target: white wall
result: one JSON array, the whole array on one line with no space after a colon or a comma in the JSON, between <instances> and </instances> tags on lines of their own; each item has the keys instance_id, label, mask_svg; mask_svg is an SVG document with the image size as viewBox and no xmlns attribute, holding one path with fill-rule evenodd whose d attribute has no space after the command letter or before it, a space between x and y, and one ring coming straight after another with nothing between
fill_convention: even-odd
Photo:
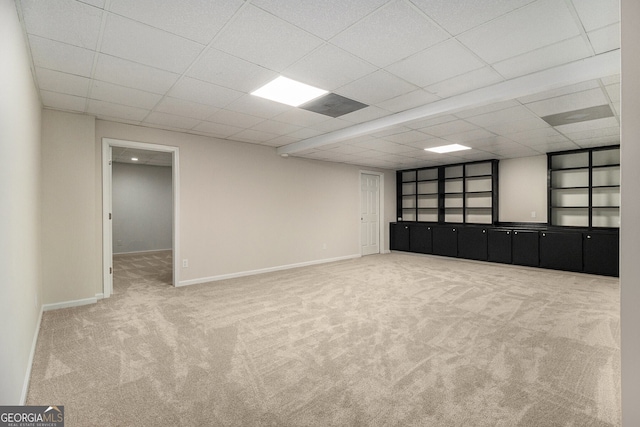
<instances>
[{"instance_id":1,"label":"white wall","mask_svg":"<svg viewBox=\"0 0 640 427\"><path fill-rule=\"evenodd\" d=\"M640 243L640 195L638 187L640 180L640 101L640 33L637 26L640 21L640 3L636 0L621 0L622 27L621 134L621 246L620 250L621 258L620 280L621 286L621 319L622 383L622 418L624 427L635 427L640 425L640 327Z\"/></svg>"},{"instance_id":2,"label":"white wall","mask_svg":"<svg viewBox=\"0 0 640 427\"><path fill-rule=\"evenodd\" d=\"M526 222L547 223L547 155L520 158L500 160L499 165L499 222ZM535 211L535 218L531 215Z\"/></svg>"},{"instance_id":3,"label":"white wall","mask_svg":"<svg viewBox=\"0 0 640 427\"><path fill-rule=\"evenodd\" d=\"M42 155L44 160L42 166L43 183L42 190L42 206L43 289L44 304L51 304L95 298L97 288L102 288L100 265L96 262L97 238L95 211L99 205L96 200L95 183L98 172L93 161L95 154L95 121L93 117L44 109L42 127Z\"/></svg>"},{"instance_id":4,"label":"white wall","mask_svg":"<svg viewBox=\"0 0 640 427\"><path fill-rule=\"evenodd\" d=\"M30 369L30 355L37 331L41 303L40 218L40 154L41 106L32 77L24 39L14 2L10 0L0 0L0 129L0 255L0 342L0 405L18 405L23 395L23 385Z\"/></svg>"},{"instance_id":5,"label":"white wall","mask_svg":"<svg viewBox=\"0 0 640 427\"><path fill-rule=\"evenodd\" d=\"M180 148L180 214L181 258L189 260L189 267L181 270L181 282L190 281L275 267L358 255L360 251L359 168L355 166L277 156L274 148L121 124L97 120L96 125L96 146L100 146L103 137L175 146ZM395 173L388 170L385 175L385 215L381 219L385 225L385 250L388 250L388 224L395 217Z\"/></svg>"},{"instance_id":6,"label":"white wall","mask_svg":"<svg viewBox=\"0 0 640 427\"><path fill-rule=\"evenodd\" d=\"M112 225L113 247L113 253L129 253L172 249L172 216L173 211L172 172L171 167L161 166L140 165L114 162L112 166L112 205L113 221Z\"/></svg>"}]
</instances>

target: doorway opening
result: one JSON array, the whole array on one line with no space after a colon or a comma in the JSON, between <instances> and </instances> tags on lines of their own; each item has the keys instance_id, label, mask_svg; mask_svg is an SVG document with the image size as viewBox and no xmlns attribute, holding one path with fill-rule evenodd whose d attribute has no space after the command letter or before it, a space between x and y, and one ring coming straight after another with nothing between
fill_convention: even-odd
<instances>
[{"instance_id":1,"label":"doorway opening","mask_svg":"<svg viewBox=\"0 0 640 427\"><path fill-rule=\"evenodd\" d=\"M149 283L158 283L176 286L179 282L178 255L179 242L178 223L179 215L178 148L152 144L103 138L103 246L104 260L103 289L104 297L110 297L114 292L114 276L118 275L120 285L143 279Z\"/></svg>"},{"instance_id":2,"label":"doorway opening","mask_svg":"<svg viewBox=\"0 0 640 427\"><path fill-rule=\"evenodd\" d=\"M360 235L361 245L361 253L363 256L381 253L384 246L384 234L383 221L381 221L381 216L383 211L383 192L384 174L377 172L360 171L360 215L361 231Z\"/></svg>"}]
</instances>

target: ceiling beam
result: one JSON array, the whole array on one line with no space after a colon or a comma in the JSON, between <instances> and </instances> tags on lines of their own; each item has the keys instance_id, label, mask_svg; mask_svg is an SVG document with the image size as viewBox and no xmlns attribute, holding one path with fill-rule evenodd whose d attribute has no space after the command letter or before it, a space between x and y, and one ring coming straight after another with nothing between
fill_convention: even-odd
<instances>
[{"instance_id":1,"label":"ceiling beam","mask_svg":"<svg viewBox=\"0 0 640 427\"><path fill-rule=\"evenodd\" d=\"M620 73L620 48L602 54L502 82L493 85L450 97L384 117L279 147L276 152L280 155L287 155L335 143L373 133L389 127L437 115L454 113L467 109L522 97L565 86Z\"/></svg>"}]
</instances>

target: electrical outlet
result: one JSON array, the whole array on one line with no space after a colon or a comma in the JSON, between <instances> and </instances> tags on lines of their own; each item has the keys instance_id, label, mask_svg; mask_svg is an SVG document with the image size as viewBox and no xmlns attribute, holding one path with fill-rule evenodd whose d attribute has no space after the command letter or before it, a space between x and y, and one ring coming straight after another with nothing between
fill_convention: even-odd
<instances>
[{"instance_id":1,"label":"electrical outlet","mask_svg":"<svg viewBox=\"0 0 640 427\"><path fill-rule=\"evenodd\" d=\"M531 218L536 218L536 211L531 211Z\"/></svg>"},{"instance_id":2,"label":"electrical outlet","mask_svg":"<svg viewBox=\"0 0 640 427\"><path fill-rule=\"evenodd\" d=\"M183 268L188 268L188 259L183 259L183 260L182 264Z\"/></svg>"}]
</instances>

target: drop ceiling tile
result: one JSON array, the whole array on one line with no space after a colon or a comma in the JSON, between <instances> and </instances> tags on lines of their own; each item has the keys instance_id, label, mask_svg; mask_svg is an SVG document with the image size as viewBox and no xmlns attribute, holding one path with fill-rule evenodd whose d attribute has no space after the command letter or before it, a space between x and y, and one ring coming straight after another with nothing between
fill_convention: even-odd
<instances>
[{"instance_id":1,"label":"drop ceiling tile","mask_svg":"<svg viewBox=\"0 0 640 427\"><path fill-rule=\"evenodd\" d=\"M87 111L88 113L93 114L101 118L107 117L130 120L135 122L139 122L143 120L149 112L149 110L133 107L120 105L98 100L89 100Z\"/></svg>"},{"instance_id":2,"label":"drop ceiling tile","mask_svg":"<svg viewBox=\"0 0 640 427\"><path fill-rule=\"evenodd\" d=\"M281 122L292 124L300 126L309 126L323 122L331 119L326 116L306 110L298 108L292 108L272 118Z\"/></svg>"},{"instance_id":3,"label":"drop ceiling tile","mask_svg":"<svg viewBox=\"0 0 640 427\"><path fill-rule=\"evenodd\" d=\"M93 65L94 51L51 40L46 39L36 36L29 36L29 41L33 58L34 66L44 68L81 76L90 77Z\"/></svg>"},{"instance_id":4,"label":"drop ceiling tile","mask_svg":"<svg viewBox=\"0 0 640 427\"><path fill-rule=\"evenodd\" d=\"M472 108L455 113L456 117L463 119L474 116L504 109L521 105L518 101L514 100L509 100L507 101L497 102L489 104L484 106Z\"/></svg>"},{"instance_id":5,"label":"drop ceiling tile","mask_svg":"<svg viewBox=\"0 0 640 427\"><path fill-rule=\"evenodd\" d=\"M508 1L500 0L435 0L412 0L413 3L422 10L450 33L456 35L489 21L530 3L535 0L512 0Z\"/></svg>"},{"instance_id":6,"label":"drop ceiling tile","mask_svg":"<svg viewBox=\"0 0 640 427\"><path fill-rule=\"evenodd\" d=\"M468 131L444 136L443 138L450 142L463 144L496 136L488 131L484 129L476 129Z\"/></svg>"},{"instance_id":7,"label":"drop ceiling tile","mask_svg":"<svg viewBox=\"0 0 640 427\"><path fill-rule=\"evenodd\" d=\"M206 120L219 110L218 108L206 105L169 97L165 97L155 108L155 111L179 116L192 118L200 120Z\"/></svg>"},{"instance_id":8,"label":"drop ceiling tile","mask_svg":"<svg viewBox=\"0 0 640 427\"><path fill-rule=\"evenodd\" d=\"M351 0L346 2L342 0L325 0L320 2L314 1L297 2L295 7L291 7L291 4L280 0L253 0L253 4L317 36L327 40L372 12L383 4L387 0Z\"/></svg>"},{"instance_id":9,"label":"drop ceiling tile","mask_svg":"<svg viewBox=\"0 0 640 427\"><path fill-rule=\"evenodd\" d=\"M158 112L151 112L145 119L143 123L155 124L174 128L183 129L191 129L200 123L200 120L184 117Z\"/></svg>"},{"instance_id":10,"label":"drop ceiling tile","mask_svg":"<svg viewBox=\"0 0 640 427\"><path fill-rule=\"evenodd\" d=\"M469 146L475 149L481 149L486 151L490 151L492 149L504 148L510 146L512 146L517 143L505 137L494 135L490 137L475 140L467 144Z\"/></svg>"},{"instance_id":11,"label":"drop ceiling tile","mask_svg":"<svg viewBox=\"0 0 640 427\"><path fill-rule=\"evenodd\" d=\"M542 139L546 139L556 137L560 137L561 141L562 140L566 139L561 135L554 129L551 127L544 128L535 129L513 133L503 135L508 138L517 142L521 142L528 145L531 144L531 140Z\"/></svg>"},{"instance_id":12,"label":"drop ceiling tile","mask_svg":"<svg viewBox=\"0 0 640 427\"><path fill-rule=\"evenodd\" d=\"M484 67L438 83L427 87L428 91L440 97L445 98L465 92L484 87L503 81L505 79L490 67Z\"/></svg>"},{"instance_id":13,"label":"drop ceiling tile","mask_svg":"<svg viewBox=\"0 0 640 427\"><path fill-rule=\"evenodd\" d=\"M69 111L84 112L86 104L86 98L65 94L43 90L41 90L40 93L44 107Z\"/></svg>"},{"instance_id":14,"label":"drop ceiling tile","mask_svg":"<svg viewBox=\"0 0 640 427\"><path fill-rule=\"evenodd\" d=\"M587 32L616 23L620 22L620 0L571 0L582 22L582 24Z\"/></svg>"},{"instance_id":15,"label":"drop ceiling tile","mask_svg":"<svg viewBox=\"0 0 640 427\"><path fill-rule=\"evenodd\" d=\"M579 35L580 31L576 25L572 15L564 1L550 0L540 0L510 13L465 33L458 37L459 40L486 61L490 63L498 62L517 55Z\"/></svg>"},{"instance_id":16,"label":"drop ceiling tile","mask_svg":"<svg viewBox=\"0 0 640 427\"><path fill-rule=\"evenodd\" d=\"M224 124L203 121L199 124L193 128L193 130L201 132L218 137L225 138L229 137L242 131L242 128L237 127Z\"/></svg>"},{"instance_id":17,"label":"drop ceiling tile","mask_svg":"<svg viewBox=\"0 0 640 427\"><path fill-rule=\"evenodd\" d=\"M90 98L109 102L117 104L125 105L142 108L150 110L161 100L161 95L147 92L135 89L128 88L110 83L99 81L94 81L90 93Z\"/></svg>"},{"instance_id":18,"label":"drop ceiling tile","mask_svg":"<svg viewBox=\"0 0 640 427\"><path fill-rule=\"evenodd\" d=\"M432 138L431 136L419 131L415 130L411 130L406 132L396 134L383 137L384 140L401 144L406 144L418 142L422 142Z\"/></svg>"},{"instance_id":19,"label":"drop ceiling tile","mask_svg":"<svg viewBox=\"0 0 640 427\"><path fill-rule=\"evenodd\" d=\"M342 116L339 116L342 120L356 124L357 123L361 123L387 116L390 112L385 109L380 108L373 106L367 107Z\"/></svg>"},{"instance_id":20,"label":"drop ceiling tile","mask_svg":"<svg viewBox=\"0 0 640 427\"><path fill-rule=\"evenodd\" d=\"M185 71L202 51L204 46L189 40L120 16L111 14L107 20L102 39L101 52L110 55L133 61L171 72L180 73Z\"/></svg>"},{"instance_id":21,"label":"drop ceiling tile","mask_svg":"<svg viewBox=\"0 0 640 427\"><path fill-rule=\"evenodd\" d=\"M351 145L372 150L378 151L384 153L397 154L402 153L406 153L411 151L415 151L415 148L400 144L392 142L379 139L374 139L364 142L357 143Z\"/></svg>"},{"instance_id":22,"label":"drop ceiling tile","mask_svg":"<svg viewBox=\"0 0 640 427\"><path fill-rule=\"evenodd\" d=\"M187 77L178 82L171 90L168 94L172 97L221 108L240 98L243 94L237 91Z\"/></svg>"},{"instance_id":23,"label":"drop ceiling tile","mask_svg":"<svg viewBox=\"0 0 640 427\"><path fill-rule=\"evenodd\" d=\"M377 106L385 110L393 112L398 112L425 105L440 99L439 97L428 92L422 89L418 89L413 91L377 104Z\"/></svg>"},{"instance_id":24,"label":"drop ceiling tile","mask_svg":"<svg viewBox=\"0 0 640 427\"><path fill-rule=\"evenodd\" d=\"M498 134L509 134L521 132L531 130L550 127L545 121L540 118L536 117L530 117L532 118L518 120L510 122L502 123L491 125L484 127L489 131Z\"/></svg>"},{"instance_id":25,"label":"drop ceiling tile","mask_svg":"<svg viewBox=\"0 0 640 427\"><path fill-rule=\"evenodd\" d=\"M598 80L591 80L588 81L566 86L559 88L524 97L518 98L519 102L526 104L534 102L557 97L569 94L586 91L592 89L596 89L600 87Z\"/></svg>"},{"instance_id":26,"label":"drop ceiling tile","mask_svg":"<svg viewBox=\"0 0 640 427\"><path fill-rule=\"evenodd\" d=\"M278 135L286 135L302 129L303 127L287 123L280 122L273 120L266 120L251 127L252 130Z\"/></svg>"},{"instance_id":27,"label":"drop ceiling tile","mask_svg":"<svg viewBox=\"0 0 640 427\"><path fill-rule=\"evenodd\" d=\"M42 68L36 67L36 74L38 82L38 87L42 90L44 90L72 95L83 97L87 96L89 87L90 79L85 77L75 75Z\"/></svg>"},{"instance_id":28,"label":"drop ceiling tile","mask_svg":"<svg viewBox=\"0 0 640 427\"><path fill-rule=\"evenodd\" d=\"M149 92L163 94L171 88L179 78L178 74L169 72L108 55L100 54L97 62L95 74L96 79L128 87L137 88Z\"/></svg>"},{"instance_id":29,"label":"drop ceiling tile","mask_svg":"<svg viewBox=\"0 0 640 427\"><path fill-rule=\"evenodd\" d=\"M99 8L104 9L105 1L106 0L79 0L80 2L94 6Z\"/></svg>"},{"instance_id":30,"label":"drop ceiling tile","mask_svg":"<svg viewBox=\"0 0 640 427\"><path fill-rule=\"evenodd\" d=\"M607 117L605 118L597 119L563 125L555 126L555 129L564 134L570 138L572 138L572 134L579 132L581 133L587 131L596 131L603 128L618 128L619 126L618 120L614 117Z\"/></svg>"},{"instance_id":31,"label":"drop ceiling tile","mask_svg":"<svg viewBox=\"0 0 640 427\"><path fill-rule=\"evenodd\" d=\"M309 128L325 132L329 132L341 129L348 127L352 125L352 123L346 121L339 118L336 118L322 122L309 126Z\"/></svg>"},{"instance_id":32,"label":"drop ceiling tile","mask_svg":"<svg viewBox=\"0 0 640 427\"><path fill-rule=\"evenodd\" d=\"M24 17L25 25L29 34L35 35L88 49L95 49L97 44L101 25L103 10L74 0L49 0L45 1L33 0L21 0Z\"/></svg>"},{"instance_id":33,"label":"drop ceiling tile","mask_svg":"<svg viewBox=\"0 0 640 427\"><path fill-rule=\"evenodd\" d=\"M304 128L300 130L292 133L286 136L293 137L297 138L301 140L302 140L314 137L322 134L326 132L324 132L320 130L308 128Z\"/></svg>"},{"instance_id":34,"label":"drop ceiling tile","mask_svg":"<svg viewBox=\"0 0 640 427\"><path fill-rule=\"evenodd\" d=\"M287 77L327 90L332 91L352 81L360 78L375 71L376 67L335 46L326 43L282 72Z\"/></svg>"},{"instance_id":35,"label":"drop ceiling tile","mask_svg":"<svg viewBox=\"0 0 640 427\"><path fill-rule=\"evenodd\" d=\"M616 125L609 127L603 127L599 128L573 132L565 134L570 140L577 140L593 138L600 137L620 137L620 127L618 126L616 121Z\"/></svg>"},{"instance_id":36,"label":"drop ceiling tile","mask_svg":"<svg viewBox=\"0 0 640 427\"><path fill-rule=\"evenodd\" d=\"M541 117L548 115L565 112L601 105L608 104L608 101L601 88L584 91L570 94L548 99L526 104L528 108Z\"/></svg>"},{"instance_id":37,"label":"drop ceiling tile","mask_svg":"<svg viewBox=\"0 0 640 427\"><path fill-rule=\"evenodd\" d=\"M341 33L331 40L331 43L357 55L369 62L379 67L385 67L448 38L448 34L443 31L423 16L415 11L410 5L400 0L392 2L363 19Z\"/></svg>"},{"instance_id":38,"label":"drop ceiling tile","mask_svg":"<svg viewBox=\"0 0 640 427\"><path fill-rule=\"evenodd\" d=\"M111 0L110 11L126 17L203 44L209 43L216 34L242 5L244 1L238 0L212 1L208 0L182 0L178 2L171 0Z\"/></svg>"},{"instance_id":39,"label":"drop ceiling tile","mask_svg":"<svg viewBox=\"0 0 640 427\"><path fill-rule=\"evenodd\" d=\"M456 120L419 129L425 133L437 137L442 137L463 132L470 131L478 129L477 126L463 120Z\"/></svg>"},{"instance_id":40,"label":"drop ceiling tile","mask_svg":"<svg viewBox=\"0 0 640 427\"><path fill-rule=\"evenodd\" d=\"M589 32L588 35L594 50L596 54L598 54L621 48L620 47L620 33L621 31L620 24L615 24L607 27Z\"/></svg>"},{"instance_id":41,"label":"drop ceiling tile","mask_svg":"<svg viewBox=\"0 0 640 427\"><path fill-rule=\"evenodd\" d=\"M523 138L518 142L523 145L528 146L535 149L536 146L545 144L558 143L570 141L569 139L563 135L558 134L551 136L533 137Z\"/></svg>"},{"instance_id":42,"label":"drop ceiling tile","mask_svg":"<svg viewBox=\"0 0 640 427\"><path fill-rule=\"evenodd\" d=\"M522 105L514 107L503 109L496 111L470 117L465 120L478 126L486 128L487 127L493 125L528 119L534 119L535 117L532 112Z\"/></svg>"},{"instance_id":43,"label":"drop ceiling tile","mask_svg":"<svg viewBox=\"0 0 640 427\"><path fill-rule=\"evenodd\" d=\"M249 5L242 10L239 14L219 35L213 45L216 48L269 69L279 72L310 52L321 44L322 40L256 7Z\"/></svg>"},{"instance_id":44,"label":"drop ceiling tile","mask_svg":"<svg viewBox=\"0 0 640 427\"><path fill-rule=\"evenodd\" d=\"M384 138L388 136L395 135L402 133L411 131L411 128L401 125L397 125L393 126L387 127L370 134L371 137L376 138Z\"/></svg>"},{"instance_id":45,"label":"drop ceiling tile","mask_svg":"<svg viewBox=\"0 0 640 427\"><path fill-rule=\"evenodd\" d=\"M258 117L230 110L220 109L206 120L213 122L226 124L240 128L246 128L254 126L264 121L265 119Z\"/></svg>"},{"instance_id":46,"label":"drop ceiling tile","mask_svg":"<svg viewBox=\"0 0 640 427\"><path fill-rule=\"evenodd\" d=\"M390 72L420 87L425 87L454 77L476 69L482 68L486 64L483 62L455 39L451 39L438 44L391 65L385 68Z\"/></svg>"},{"instance_id":47,"label":"drop ceiling tile","mask_svg":"<svg viewBox=\"0 0 640 427\"><path fill-rule=\"evenodd\" d=\"M528 147L517 147L513 146L515 147L497 150L490 152L500 159L513 158L525 157L536 156L541 154L541 152L532 149Z\"/></svg>"},{"instance_id":48,"label":"drop ceiling tile","mask_svg":"<svg viewBox=\"0 0 640 427\"><path fill-rule=\"evenodd\" d=\"M493 64L493 68L506 78L509 79L556 66L571 62L591 56L591 51L581 36L579 36L537 49Z\"/></svg>"},{"instance_id":49,"label":"drop ceiling tile","mask_svg":"<svg viewBox=\"0 0 640 427\"><path fill-rule=\"evenodd\" d=\"M416 90L416 87L397 77L383 70L379 70L344 86L335 91L336 93L369 105L376 104Z\"/></svg>"},{"instance_id":50,"label":"drop ceiling tile","mask_svg":"<svg viewBox=\"0 0 640 427\"><path fill-rule=\"evenodd\" d=\"M244 92L250 93L272 80L278 77L278 73L216 49L211 48L202 55L188 72L187 75L207 82Z\"/></svg>"},{"instance_id":51,"label":"drop ceiling tile","mask_svg":"<svg viewBox=\"0 0 640 427\"><path fill-rule=\"evenodd\" d=\"M248 94L242 96L225 107L225 109L236 111L258 117L269 119L295 108L286 105Z\"/></svg>"}]
</instances>

